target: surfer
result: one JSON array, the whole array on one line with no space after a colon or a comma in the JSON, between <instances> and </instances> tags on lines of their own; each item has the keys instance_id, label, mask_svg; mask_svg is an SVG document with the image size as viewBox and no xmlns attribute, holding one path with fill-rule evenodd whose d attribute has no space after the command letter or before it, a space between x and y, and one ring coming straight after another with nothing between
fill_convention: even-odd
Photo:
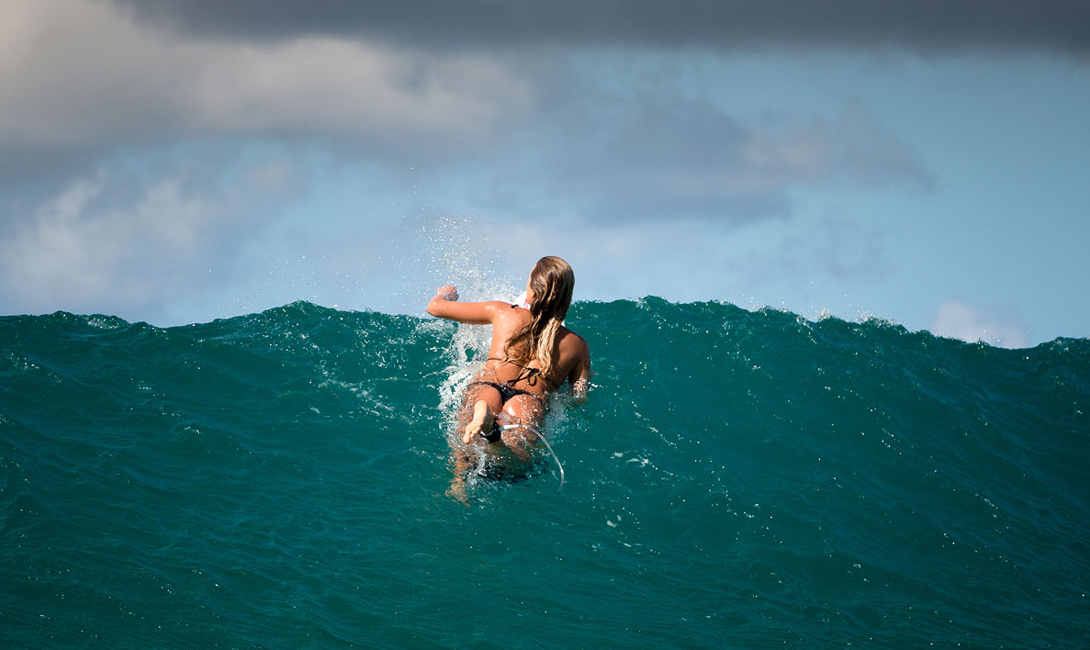
<instances>
[{"instance_id":1,"label":"surfer","mask_svg":"<svg viewBox=\"0 0 1090 650\"><path fill-rule=\"evenodd\" d=\"M499 301L459 302L456 287L448 285L439 288L426 309L430 315L466 324L493 326L487 361L465 391L460 420L463 445L473 444L496 456L512 455L524 462L530 461L528 447L539 439L538 429L549 395L568 381L576 402L585 401L590 378L590 357L587 342L562 324L571 302L575 275L567 262L558 257L550 256L538 260L528 279L524 306Z\"/></svg>"}]
</instances>

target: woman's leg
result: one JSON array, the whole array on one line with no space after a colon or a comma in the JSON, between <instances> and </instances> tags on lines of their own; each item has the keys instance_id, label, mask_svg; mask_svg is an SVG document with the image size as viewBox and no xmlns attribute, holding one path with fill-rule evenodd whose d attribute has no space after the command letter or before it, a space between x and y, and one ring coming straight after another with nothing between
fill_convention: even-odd
<instances>
[{"instance_id":1,"label":"woman's leg","mask_svg":"<svg viewBox=\"0 0 1090 650\"><path fill-rule=\"evenodd\" d=\"M468 445L472 440L471 427L477 427L478 432L484 424L484 420L488 420L488 427L491 427L491 421L502 407L502 399L497 389L491 386L478 384L469 387L464 394L459 420L458 431L465 433L462 439L463 445ZM476 462L478 452L464 447L452 446L453 476L449 493L463 503L468 503L466 491L466 476L470 469ZM482 405L484 410L481 421L474 424L474 419L479 410L478 405Z\"/></svg>"},{"instance_id":2,"label":"woman's leg","mask_svg":"<svg viewBox=\"0 0 1090 650\"><path fill-rule=\"evenodd\" d=\"M505 404L499 417L500 423L504 425L520 425L516 428L506 429L502 435L502 441L509 450L521 459L528 462L531 457L530 446L537 441L537 430L543 414L543 408L540 400L530 395L516 395Z\"/></svg>"}]
</instances>

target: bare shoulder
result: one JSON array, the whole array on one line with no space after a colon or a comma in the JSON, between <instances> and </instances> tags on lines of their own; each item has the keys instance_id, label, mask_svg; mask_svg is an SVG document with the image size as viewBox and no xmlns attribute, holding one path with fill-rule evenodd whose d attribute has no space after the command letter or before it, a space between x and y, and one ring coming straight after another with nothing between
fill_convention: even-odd
<instances>
[{"instance_id":1,"label":"bare shoulder","mask_svg":"<svg viewBox=\"0 0 1090 650\"><path fill-rule=\"evenodd\" d=\"M491 324L494 326L493 335L498 341L506 341L520 328L529 323L531 317L529 311L501 301L493 301Z\"/></svg>"},{"instance_id":2,"label":"bare shoulder","mask_svg":"<svg viewBox=\"0 0 1090 650\"><path fill-rule=\"evenodd\" d=\"M564 327L561 331L562 335L560 342L561 352L570 354L581 358L589 355L589 347L585 339L568 328Z\"/></svg>"}]
</instances>

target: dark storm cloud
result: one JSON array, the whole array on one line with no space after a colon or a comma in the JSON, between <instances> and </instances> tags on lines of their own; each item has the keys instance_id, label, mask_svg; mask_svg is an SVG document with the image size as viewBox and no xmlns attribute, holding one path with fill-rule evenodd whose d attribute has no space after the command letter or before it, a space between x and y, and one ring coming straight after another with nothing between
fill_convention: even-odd
<instances>
[{"instance_id":1,"label":"dark storm cloud","mask_svg":"<svg viewBox=\"0 0 1090 650\"><path fill-rule=\"evenodd\" d=\"M944 52L978 48L1006 50L1030 49L1083 54L1090 45L1090 3L1083 0L931 0L913 1L835 0L803 3L798 0L684 0L666 3L659 0L555 0L547 3L520 0L381 0L377 1L331 0L300 2L293 0L117 0L131 9L137 18L175 29L223 38L282 38L310 34L362 35L419 47L484 49L546 45L609 45L669 47L697 46L719 49L766 47L821 47L844 48L894 47L927 52Z\"/></svg>"}]
</instances>

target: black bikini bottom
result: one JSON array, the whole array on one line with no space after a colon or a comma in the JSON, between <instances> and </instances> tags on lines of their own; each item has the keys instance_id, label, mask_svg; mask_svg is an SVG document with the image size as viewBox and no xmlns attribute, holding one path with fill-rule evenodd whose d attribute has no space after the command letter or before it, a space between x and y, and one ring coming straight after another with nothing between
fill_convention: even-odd
<instances>
[{"instance_id":1,"label":"black bikini bottom","mask_svg":"<svg viewBox=\"0 0 1090 650\"><path fill-rule=\"evenodd\" d=\"M501 399L501 406L517 395L527 395L534 398L544 407L544 402L541 397L530 392L523 390L514 388L505 383L498 383L479 381L472 382L467 386L472 386L476 385L492 387L500 393ZM497 420L493 420L492 432L485 433L483 431L479 434L489 442L496 442L500 440L502 430Z\"/></svg>"},{"instance_id":2,"label":"black bikini bottom","mask_svg":"<svg viewBox=\"0 0 1090 650\"><path fill-rule=\"evenodd\" d=\"M479 381L469 383L468 387L476 385L487 386L494 388L500 393L501 399L501 406L517 395L527 395L534 398L543 405L543 400L537 395L528 391L514 388L505 383L498 383Z\"/></svg>"}]
</instances>

